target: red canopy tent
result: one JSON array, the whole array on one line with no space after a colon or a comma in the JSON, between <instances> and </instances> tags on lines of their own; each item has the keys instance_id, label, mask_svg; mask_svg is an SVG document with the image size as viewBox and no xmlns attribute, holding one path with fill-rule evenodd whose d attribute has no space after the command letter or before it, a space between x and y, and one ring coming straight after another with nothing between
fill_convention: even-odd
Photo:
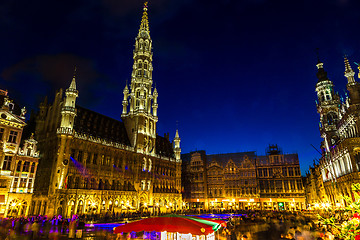
<instances>
[{"instance_id":1,"label":"red canopy tent","mask_svg":"<svg viewBox=\"0 0 360 240\"><path fill-rule=\"evenodd\" d=\"M206 235L212 233L220 228L224 223L224 221L219 222L219 219L215 222L211 220L190 217L175 215L166 215L166 216L150 218L145 219L123 225L119 226L114 229L114 233L129 232L139 232L143 231L150 232L154 231L159 232L165 232L163 231L172 232L176 232L184 234L190 233L194 235Z\"/></svg>"}]
</instances>

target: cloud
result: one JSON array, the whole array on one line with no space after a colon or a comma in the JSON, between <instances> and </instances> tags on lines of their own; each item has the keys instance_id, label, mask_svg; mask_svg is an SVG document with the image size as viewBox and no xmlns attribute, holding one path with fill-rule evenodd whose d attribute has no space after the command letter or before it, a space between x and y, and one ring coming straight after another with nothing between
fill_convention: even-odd
<instances>
[{"instance_id":1,"label":"cloud","mask_svg":"<svg viewBox=\"0 0 360 240\"><path fill-rule=\"evenodd\" d=\"M6 87L10 92L11 96L18 100L22 104L34 109L44 96L48 96L52 97L55 91L61 88L66 89L70 84L74 71L75 65L77 69L76 75L77 83L77 87L80 93L80 101L89 104L87 105L97 104L101 99L97 96L96 89L93 89L96 83L108 81L108 78L98 73L92 60L71 54L58 54L56 55L41 55L28 58L21 61L3 70L0 76L7 82ZM98 81L101 77L102 81Z\"/></svg>"},{"instance_id":2,"label":"cloud","mask_svg":"<svg viewBox=\"0 0 360 240\"><path fill-rule=\"evenodd\" d=\"M81 57L71 54L59 54L55 55L41 55L25 59L9 67L2 72L2 78L7 81L19 81L18 75L38 75L38 79L49 84L55 88L65 87L71 80L72 74L73 76L75 65L77 68L77 74L80 78L82 82L88 83L92 82L100 76L94 68L92 60Z\"/></svg>"}]
</instances>

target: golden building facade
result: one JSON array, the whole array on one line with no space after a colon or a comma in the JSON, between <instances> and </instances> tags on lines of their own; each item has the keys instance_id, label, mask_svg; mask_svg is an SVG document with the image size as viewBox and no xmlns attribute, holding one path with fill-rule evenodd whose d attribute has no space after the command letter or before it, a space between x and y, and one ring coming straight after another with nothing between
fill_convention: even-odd
<instances>
[{"instance_id":1,"label":"golden building facade","mask_svg":"<svg viewBox=\"0 0 360 240\"><path fill-rule=\"evenodd\" d=\"M1 166L0 177L0 216L8 217L12 216L16 217L28 214L32 197L34 183L39 157L39 153L37 150L37 142L32 136L28 139L24 141L21 141L25 125L26 127L25 118L26 111L25 108L21 109L8 97L8 91L0 90L0 105L2 106L0 110L0 142L1 146L0 155Z\"/></svg>"},{"instance_id":2,"label":"golden building facade","mask_svg":"<svg viewBox=\"0 0 360 240\"><path fill-rule=\"evenodd\" d=\"M218 210L247 210L252 209L275 210L300 210L305 208L305 198L299 162L297 154L282 154L277 146L270 146L268 154L264 156L257 156L255 152L248 152L206 155L205 151L200 151L182 155L183 163L183 173L184 199L189 203L188 207L195 209Z\"/></svg>"},{"instance_id":3,"label":"golden building facade","mask_svg":"<svg viewBox=\"0 0 360 240\"><path fill-rule=\"evenodd\" d=\"M309 171L306 173L306 177L304 178L304 182L306 201L306 205L308 209L315 210L319 210L327 206L324 204L329 202L329 200L326 194L322 177L319 164L316 164L315 161L313 166L309 167Z\"/></svg>"},{"instance_id":4,"label":"golden building facade","mask_svg":"<svg viewBox=\"0 0 360 240\"><path fill-rule=\"evenodd\" d=\"M116 120L76 105L76 99L80 93L76 88L76 79L75 74L67 91L61 90L57 92L53 103L49 104L46 100L40 104L40 109L36 119L36 137L39 141L39 148L42 154L38 171L32 210L31 214L61 215L66 217L70 217L75 214L109 214L136 211L144 211L153 213L177 211L181 209L183 204L181 194L181 179L180 138L177 130L173 141L169 141L169 135L159 136L156 131L158 101L158 91L152 87L153 82L152 77L152 42L149 32L147 9L145 5L139 31L135 41L135 48L133 54L134 61L130 84L125 86L123 93L123 110L121 115L122 121Z\"/></svg>"},{"instance_id":5,"label":"golden building facade","mask_svg":"<svg viewBox=\"0 0 360 240\"><path fill-rule=\"evenodd\" d=\"M343 207L347 204L344 201L343 196L352 196L351 187L352 183L360 182L359 172L360 168L360 144L359 129L360 119L359 115L360 109L360 84L355 79L355 74L346 56L345 59L345 70L344 75L347 79L347 86L348 94L343 98L334 91L334 84L327 76L327 72L323 69L323 64L319 59L317 66L318 70L317 75L318 81L316 85L317 99L317 110L320 116L319 128L321 137L324 139L321 144L322 156L320 160L319 167L326 194L328 198L325 203L330 207Z\"/></svg>"}]
</instances>

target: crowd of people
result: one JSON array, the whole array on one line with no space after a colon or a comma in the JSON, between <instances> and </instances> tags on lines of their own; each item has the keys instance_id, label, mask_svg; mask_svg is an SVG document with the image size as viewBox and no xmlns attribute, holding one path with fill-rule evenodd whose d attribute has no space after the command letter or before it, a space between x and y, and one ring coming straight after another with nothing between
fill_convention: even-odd
<instances>
[{"instance_id":1,"label":"crowd of people","mask_svg":"<svg viewBox=\"0 0 360 240\"><path fill-rule=\"evenodd\" d=\"M317 218L315 214L304 211L300 212L272 211L253 211L238 211L233 215L227 215L227 227L216 232L216 240L279 240L283 239L304 240L337 240L333 233L333 229L329 226L323 225ZM44 216L39 216L15 218L5 218L0 220L0 239L27 239L31 240L36 239L68 239L82 238L85 228L85 223L104 222L127 222L146 217L151 217L150 213L133 212L133 213L112 214L98 215L85 215L79 216L75 215L70 219L66 219L61 216L55 216L51 218ZM110 229L107 231L103 231L105 234L93 236L94 238L101 239L117 239ZM336 212L335 216L340 222L349 216ZM194 211L192 214L199 214ZM191 214L189 210L186 214ZM231 212L221 212L225 214Z\"/></svg>"},{"instance_id":2,"label":"crowd of people","mask_svg":"<svg viewBox=\"0 0 360 240\"><path fill-rule=\"evenodd\" d=\"M287 239L296 240L334 240L339 239L334 236L332 228L321 223L314 214L310 214L303 212L265 211L258 211L254 212L248 212L239 217L230 218L227 225L227 228L222 231L221 235L223 239L230 240L283 240Z\"/></svg>"}]
</instances>

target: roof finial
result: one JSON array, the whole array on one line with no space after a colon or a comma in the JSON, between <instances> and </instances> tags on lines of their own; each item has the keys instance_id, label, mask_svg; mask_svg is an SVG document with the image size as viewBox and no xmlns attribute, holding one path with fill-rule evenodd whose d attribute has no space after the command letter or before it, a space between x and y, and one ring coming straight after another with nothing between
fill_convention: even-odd
<instances>
[{"instance_id":1,"label":"roof finial","mask_svg":"<svg viewBox=\"0 0 360 240\"><path fill-rule=\"evenodd\" d=\"M148 3L147 0L144 4L142 20L141 19L140 31L142 30L149 31L148 17L147 13L148 7Z\"/></svg>"},{"instance_id":2,"label":"roof finial","mask_svg":"<svg viewBox=\"0 0 360 240\"><path fill-rule=\"evenodd\" d=\"M148 5L148 1L144 2L144 11L147 11L148 6L146 5Z\"/></svg>"}]
</instances>

